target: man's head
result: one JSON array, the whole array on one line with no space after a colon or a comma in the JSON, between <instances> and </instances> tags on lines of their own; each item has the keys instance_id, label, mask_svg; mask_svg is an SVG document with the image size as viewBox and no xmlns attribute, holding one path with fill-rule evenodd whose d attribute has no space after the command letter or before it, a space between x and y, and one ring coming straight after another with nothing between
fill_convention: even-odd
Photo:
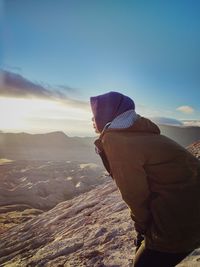
<instances>
[{"instance_id":1,"label":"man's head","mask_svg":"<svg viewBox=\"0 0 200 267\"><path fill-rule=\"evenodd\" d=\"M102 132L103 129L108 122L110 122L119 115L130 109L135 109L135 105L133 100L129 97L117 92L110 92L108 93L92 97L90 99L91 108L93 113L94 119L94 128L96 128L98 132Z\"/></svg>"}]
</instances>

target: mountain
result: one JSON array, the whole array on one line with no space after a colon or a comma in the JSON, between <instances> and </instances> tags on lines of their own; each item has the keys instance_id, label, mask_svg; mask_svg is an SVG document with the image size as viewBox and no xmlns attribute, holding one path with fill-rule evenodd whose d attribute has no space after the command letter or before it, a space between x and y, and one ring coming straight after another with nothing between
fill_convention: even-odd
<instances>
[{"instance_id":1,"label":"mountain","mask_svg":"<svg viewBox=\"0 0 200 267\"><path fill-rule=\"evenodd\" d=\"M94 142L94 138L89 138L69 137L62 132L55 132L43 134L14 133L0 133L0 158L4 158L16 160L53 160L57 161L64 160L90 162L100 163L99 155L96 155L93 142Z\"/></svg>"},{"instance_id":2,"label":"mountain","mask_svg":"<svg viewBox=\"0 0 200 267\"><path fill-rule=\"evenodd\" d=\"M159 127L161 131L161 134L165 135L170 138L172 139L181 145L185 147L195 142L200 140L200 127L198 126L182 126L168 125L160 124Z\"/></svg>"},{"instance_id":3,"label":"mountain","mask_svg":"<svg viewBox=\"0 0 200 267\"><path fill-rule=\"evenodd\" d=\"M0 158L4 158L16 160L46 160L63 161L61 160L79 161L91 163L92 162L96 163L101 164L100 158L95 152L94 146L94 142L95 138L89 137L69 137L62 132L55 132L43 134L14 133L6 133L0 132ZM161 133L167 136L180 144L185 147L199 140L200 140L200 127L196 126L170 125L159 124L159 126Z\"/></svg>"}]
</instances>

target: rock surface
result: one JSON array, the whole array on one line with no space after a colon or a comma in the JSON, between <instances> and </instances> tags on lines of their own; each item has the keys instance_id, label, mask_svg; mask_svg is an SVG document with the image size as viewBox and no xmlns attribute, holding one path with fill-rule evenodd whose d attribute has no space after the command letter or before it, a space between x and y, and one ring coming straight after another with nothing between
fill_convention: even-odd
<instances>
[{"instance_id":1,"label":"rock surface","mask_svg":"<svg viewBox=\"0 0 200 267\"><path fill-rule=\"evenodd\" d=\"M134 256L134 247L133 242L135 235L133 224L130 218L128 209L122 200L120 195L113 181L108 181L92 190L77 197L59 204L51 210L45 212L40 215L5 232L0 235L0 266L9 267L29 267L33 266L42 267L84 267L130 267ZM195 267L200 266L200 250L197 249L178 266L181 267L191 266Z\"/></svg>"},{"instance_id":2,"label":"rock surface","mask_svg":"<svg viewBox=\"0 0 200 267\"><path fill-rule=\"evenodd\" d=\"M19 224L27 221L33 218L42 213L43 213L43 211L38 209L35 209L27 205L19 204L15 205L3 206L0 206L0 234L7 231L8 229L13 227Z\"/></svg>"},{"instance_id":3,"label":"rock surface","mask_svg":"<svg viewBox=\"0 0 200 267\"><path fill-rule=\"evenodd\" d=\"M49 176L55 179L60 178L52 185L53 191L56 191L56 184L65 177L69 181L73 181L78 194L80 195L71 199L60 203L50 210L44 212L26 204L21 204L0 207L1 218L0 223L0 266L9 267L122 267L131 267L134 259L134 254L135 248L133 243L135 235L134 227L129 215L129 212L118 191L114 182L108 177L104 177L104 183L85 193L79 194L86 189L84 182L86 178L88 184L93 182L95 171L95 165L91 164L83 164L71 163L69 170L72 174L63 172L63 163L52 163L45 162L45 164L38 163L26 165L23 161L20 166L14 162L7 160L1 160L1 170L5 174L0 177L1 186L3 183L5 188L1 190L1 196L4 191L17 192L15 188L21 188L19 185L26 181L25 177L29 177L29 182L35 185L32 181L40 182L42 177L46 179ZM200 267L200 248L197 249L176 267ZM198 144L191 145L188 149L198 157L200 149ZM46 197L44 187L38 187L38 192L40 192L44 198L44 203L51 203L51 199ZM22 192L26 193L29 187L25 186L26 190ZM27 194L25 198L29 198L29 194ZM79 166L75 172L75 167Z\"/></svg>"},{"instance_id":4,"label":"rock surface","mask_svg":"<svg viewBox=\"0 0 200 267\"><path fill-rule=\"evenodd\" d=\"M102 183L105 181L105 172L103 168L93 163L83 163L67 161L56 162L48 161L27 161L23 160L15 161L9 161L4 160L0 160L0 206L20 204L25 204L37 209L47 210L53 207L60 202L71 198L89 190Z\"/></svg>"}]
</instances>

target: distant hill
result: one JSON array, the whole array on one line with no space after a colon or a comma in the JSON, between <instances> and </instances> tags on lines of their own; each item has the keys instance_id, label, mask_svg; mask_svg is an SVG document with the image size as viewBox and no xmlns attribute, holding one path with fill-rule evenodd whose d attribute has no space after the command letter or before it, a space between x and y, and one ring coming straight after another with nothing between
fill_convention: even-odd
<instances>
[{"instance_id":1,"label":"distant hill","mask_svg":"<svg viewBox=\"0 0 200 267\"><path fill-rule=\"evenodd\" d=\"M5 158L17 160L21 159L22 160L26 159L27 160L53 160L57 161L62 160L78 161L87 162L100 162L98 155L96 155L93 143L94 142L94 138L69 137L62 132L55 132L43 134L14 133L0 133L0 158Z\"/></svg>"},{"instance_id":2,"label":"distant hill","mask_svg":"<svg viewBox=\"0 0 200 267\"><path fill-rule=\"evenodd\" d=\"M6 133L0 132L0 158L4 158L18 160L53 160L57 161L64 160L76 161L89 162L99 163L101 162L98 156L95 152L94 146L94 142L95 138L89 137L70 137L62 132L55 132L43 134L14 133ZM159 125L162 134L163 134L174 140L183 146L186 147L191 144L200 140L200 127L196 126L185 126L163 125Z\"/></svg>"},{"instance_id":3,"label":"distant hill","mask_svg":"<svg viewBox=\"0 0 200 267\"><path fill-rule=\"evenodd\" d=\"M161 131L161 134L165 135L172 139L178 143L185 147L199 140L200 140L200 127L196 126L182 126L168 125L160 124L159 127Z\"/></svg>"}]
</instances>

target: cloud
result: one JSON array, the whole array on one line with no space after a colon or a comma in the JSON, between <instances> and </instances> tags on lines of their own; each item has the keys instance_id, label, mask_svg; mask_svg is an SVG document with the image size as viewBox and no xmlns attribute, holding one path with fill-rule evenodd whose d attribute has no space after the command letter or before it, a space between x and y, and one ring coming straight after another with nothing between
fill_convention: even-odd
<instances>
[{"instance_id":1,"label":"cloud","mask_svg":"<svg viewBox=\"0 0 200 267\"><path fill-rule=\"evenodd\" d=\"M80 90L76 88L73 88L69 86L65 85L58 85L58 89L59 87L63 92L73 94L79 94L80 92Z\"/></svg>"},{"instance_id":2,"label":"cloud","mask_svg":"<svg viewBox=\"0 0 200 267\"><path fill-rule=\"evenodd\" d=\"M30 81L19 74L7 71L3 70L5 71L1 71L0 82L0 94L1 96L12 97L35 97L46 98L50 98L55 96L55 93L43 87L42 85L34 83L35 82Z\"/></svg>"},{"instance_id":3,"label":"cloud","mask_svg":"<svg viewBox=\"0 0 200 267\"><path fill-rule=\"evenodd\" d=\"M57 89L53 89L48 85L36 83L29 80L23 77L22 75L5 70L0 70L0 97L26 98L33 98L46 99L58 101L62 104L66 104L71 106L74 107L83 108L87 108L88 110L88 103L84 101L73 99L67 96L66 91L72 91L74 90L70 87L62 86L62 90ZM74 89L76 92L77 90L78 89Z\"/></svg>"},{"instance_id":4,"label":"cloud","mask_svg":"<svg viewBox=\"0 0 200 267\"><path fill-rule=\"evenodd\" d=\"M187 106L181 106L176 109L177 110L183 113L187 114L191 114L195 111L194 110L192 107L185 105Z\"/></svg>"},{"instance_id":5,"label":"cloud","mask_svg":"<svg viewBox=\"0 0 200 267\"><path fill-rule=\"evenodd\" d=\"M13 72L18 72L18 73L22 72L22 68L17 66L15 66L11 65L13 66L6 64L3 65L4 70L5 70Z\"/></svg>"}]
</instances>

